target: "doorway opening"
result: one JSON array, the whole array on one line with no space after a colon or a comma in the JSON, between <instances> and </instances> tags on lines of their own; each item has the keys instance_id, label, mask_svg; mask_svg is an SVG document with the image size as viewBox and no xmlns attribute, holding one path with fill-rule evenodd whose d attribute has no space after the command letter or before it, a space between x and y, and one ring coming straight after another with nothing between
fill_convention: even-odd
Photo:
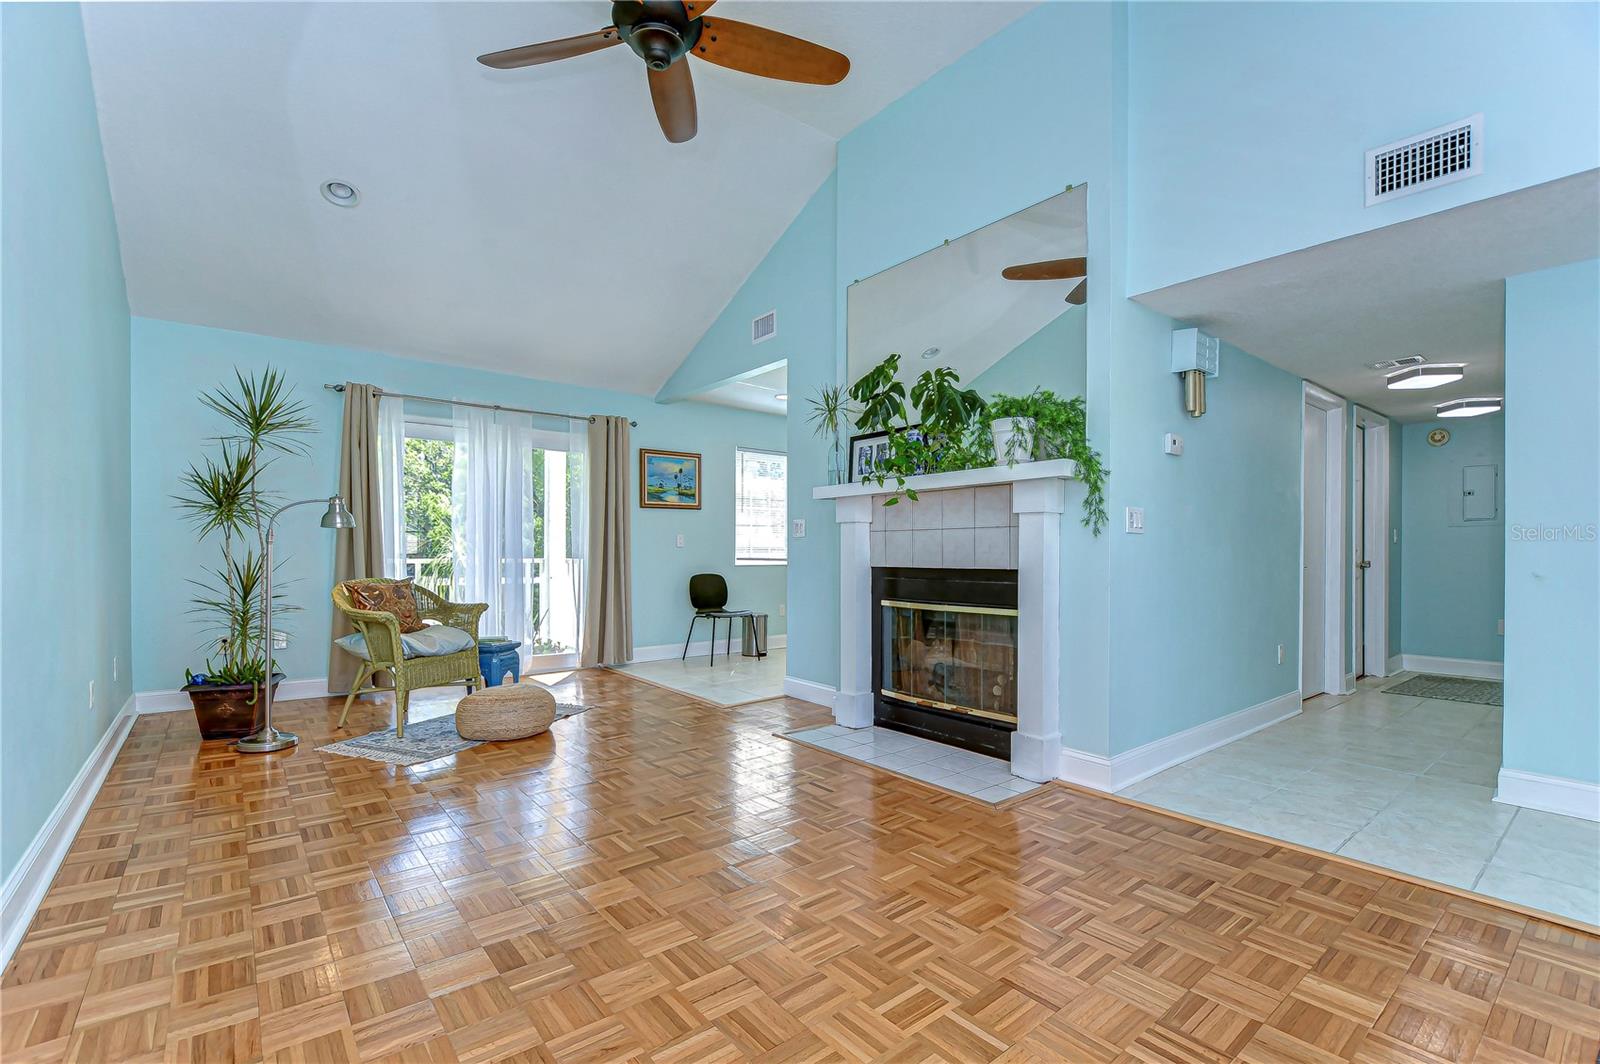
<instances>
[{"instance_id":1,"label":"doorway opening","mask_svg":"<svg viewBox=\"0 0 1600 1064\"><path fill-rule=\"evenodd\" d=\"M1352 672L1356 680L1365 676L1382 677L1389 675L1389 554L1393 539L1390 523L1390 446L1388 418L1356 406L1351 444L1352 498L1351 544L1353 561L1351 622Z\"/></svg>"},{"instance_id":2,"label":"doorway opening","mask_svg":"<svg viewBox=\"0 0 1600 1064\"><path fill-rule=\"evenodd\" d=\"M1344 514L1345 504L1345 443L1346 403L1341 398L1306 381L1303 393L1302 504L1301 699L1321 694L1341 694L1346 690L1343 611L1345 560Z\"/></svg>"}]
</instances>

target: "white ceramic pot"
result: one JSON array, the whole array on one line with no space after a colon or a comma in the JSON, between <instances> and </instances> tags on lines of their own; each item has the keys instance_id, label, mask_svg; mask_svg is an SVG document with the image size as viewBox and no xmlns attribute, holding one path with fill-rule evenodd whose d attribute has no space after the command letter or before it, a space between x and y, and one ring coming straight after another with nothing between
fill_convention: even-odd
<instances>
[{"instance_id":1,"label":"white ceramic pot","mask_svg":"<svg viewBox=\"0 0 1600 1064\"><path fill-rule=\"evenodd\" d=\"M991 422L996 464L1005 465L1031 461L1034 442L1035 422L1033 418L999 418Z\"/></svg>"}]
</instances>

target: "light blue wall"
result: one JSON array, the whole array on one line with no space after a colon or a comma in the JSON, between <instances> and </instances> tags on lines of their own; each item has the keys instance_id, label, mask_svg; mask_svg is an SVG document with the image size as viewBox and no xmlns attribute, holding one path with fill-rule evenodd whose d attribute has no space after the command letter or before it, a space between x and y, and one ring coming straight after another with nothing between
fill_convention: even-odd
<instances>
[{"instance_id":1,"label":"light blue wall","mask_svg":"<svg viewBox=\"0 0 1600 1064\"><path fill-rule=\"evenodd\" d=\"M1130 291L1138 293L1600 166L1600 96L1594 89L1600 54L1600 6L1592 3L1313 3L1138 3L1130 5L1129 194L1137 209L1130 222ZM1365 151L1479 112L1484 114L1485 171L1474 178L1367 208L1360 177Z\"/></svg>"},{"instance_id":2,"label":"light blue wall","mask_svg":"<svg viewBox=\"0 0 1600 1064\"><path fill-rule=\"evenodd\" d=\"M1504 767L1510 769L1600 783L1600 541L1600 419L1600 259L1581 263L1508 279L1506 286L1506 523Z\"/></svg>"},{"instance_id":3,"label":"light blue wall","mask_svg":"<svg viewBox=\"0 0 1600 1064\"><path fill-rule=\"evenodd\" d=\"M1502 509L1500 520L1468 524L1461 520L1462 468L1473 464L1498 466L1504 487L1504 416L1490 415L1477 418L1417 423L1403 426L1404 451L1402 507L1404 584L1401 623L1403 653L1485 661L1502 661L1504 645L1497 628L1504 614L1505 528ZM1445 447L1431 447L1425 438L1431 429L1443 426L1453 434Z\"/></svg>"},{"instance_id":4,"label":"light blue wall","mask_svg":"<svg viewBox=\"0 0 1600 1064\"><path fill-rule=\"evenodd\" d=\"M1119 389L1113 424L1117 445L1112 477L1113 529L1110 754L1122 753L1157 739L1295 691L1298 686L1301 392L1301 380L1225 343L1218 378L1207 382L1207 413L1196 420L1183 411L1178 378L1170 372L1170 333L1179 323L1136 307L1138 331L1118 351L1127 385ZM1120 528L1122 506L1144 507L1146 533L1127 536ZM1184 436L1184 454L1176 458L1162 453L1163 434L1170 431Z\"/></svg>"},{"instance_id":5,"label":"light blue wall","mask_svg":"<svg viewBox=\"0 0 1600 1064\"><path fill-rule=\"evenodd\" d=\"M1083 395L1086 387L1087 355L1086 308L1072 307L1061 314L972 380L969 384L987 399L995 394L1026 395L1041 387L1064 397Z\"/></svg>"},{"instance_id":6,"label":"light blue wall","mask_svg":"<svg viewBox=\"0 0 1600 1064\"><path fill-rule=\"evenodd\" d=\"M837 180L830 175L661 391L657 399L675 399L701 391L780 359L786 360L790 398L786 432L789 467L788 515L791 523L788 599L793 606L788 631L788 672L791 676L832 687L838 678L838 542L832 503L812 501L811 488L827 483L829 442L817 437L809 420L811 399L838 376L834 334L834 262ZM759 345L750 343L749 320L770 310L778 311L778 336ZM795 519L806 521L805 537L791 535Z\"/></svg>"},{"instance_id":7,"label":"light blue wall","mask_svg":"<svg viewBox=\"0 0 1600 1064\"><path fill-rule=\"evenodd\" d=\"M10 873L129 695L132 663L130 634L128 440L129 316L78 5L5 5L0 10L0 151L4 157L0 275L0 446L6 469L0 503L0 877Z\"/></svg>"},{"instance_id":8,"label":"light blue wall","mask_svg":"<svg viewBox=\"0 0 1600 1064\"><path fill-rule=\"evenodd\" d=\"M549 383L375 353L140 318L133 321L133 469L134 615L142 619L135 637L135 684L139 690L169 689L182 683L183 667L198 665L199 632L183 616L198 551L171 503L181 472L220 427L195 401L198 391L229 381L235 365L249 372L271 365L283 371L320 425L309 460L281 459L273 484L290 499L327 495L337 488L342 398L321 385L348 380L372 383L393 391L561 411L627 415L637 419L632 446L702 452L706 503L701 511L632 510L635 642L638 647L681 643L687 627L686 585L693 572L718 571L726 575L734 601L769 613L770 634L783 633L785 566L737 567L733 565L733 456L736 445L783 449L784 421L778 417L695 403L660 405L645 397ZM294 638L279 662L293 679L326 676L334 535L318 527L313 517L286 521L279 534L279 553L292 600L305 608L282 625ZM673 546L679 532L687 539L684 549Z\"/></svg>"}]
</instances>

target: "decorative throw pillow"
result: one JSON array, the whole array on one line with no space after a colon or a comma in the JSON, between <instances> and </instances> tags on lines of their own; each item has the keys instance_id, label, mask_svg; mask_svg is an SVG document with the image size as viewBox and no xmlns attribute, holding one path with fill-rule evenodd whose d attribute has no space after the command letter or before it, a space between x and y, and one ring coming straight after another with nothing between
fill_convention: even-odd
<instances>
[{"instance_id":1,"label":"decorative throw pillow","mask_svg":"<svg viewBox=\"0 0 1600 1064\"><path fill-rule=\"evenodd\" d=\"M355 605L362 610L390 613L395 616L401 633L411 633L420 630L423 626L410 580L379 583L347 583L347 588Z\"/></svg>"}]
</instances>

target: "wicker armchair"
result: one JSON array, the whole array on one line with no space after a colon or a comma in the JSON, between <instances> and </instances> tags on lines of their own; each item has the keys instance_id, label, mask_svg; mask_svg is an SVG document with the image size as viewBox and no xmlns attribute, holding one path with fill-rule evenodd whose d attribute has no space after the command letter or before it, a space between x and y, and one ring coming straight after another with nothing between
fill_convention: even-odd
<instances>
[{"instance_id":1,"label":"wicker armchair","mask_svg":"<svg viewBox=\"0 0 1600 1064\"><path fill-rule=\"evenodd\" d=\"M421 587L413 587L421 618L458 628L473 636L474 647L444 656L404 658L398 622L391 613L358 609L342 584L334 585L331 600L365 639L368 652L361 670L348 695L338 723L342 729L356 695L388 689L365 685L380 671L389 671L393 677L397 734L403 738L410 692L424 688L466 684L470 690L483 686L476 643L480 616L487 610L487 604L453 604ZM382 578L349 581L356 584L393 583Z\"/></svg>"}]
</instances>

